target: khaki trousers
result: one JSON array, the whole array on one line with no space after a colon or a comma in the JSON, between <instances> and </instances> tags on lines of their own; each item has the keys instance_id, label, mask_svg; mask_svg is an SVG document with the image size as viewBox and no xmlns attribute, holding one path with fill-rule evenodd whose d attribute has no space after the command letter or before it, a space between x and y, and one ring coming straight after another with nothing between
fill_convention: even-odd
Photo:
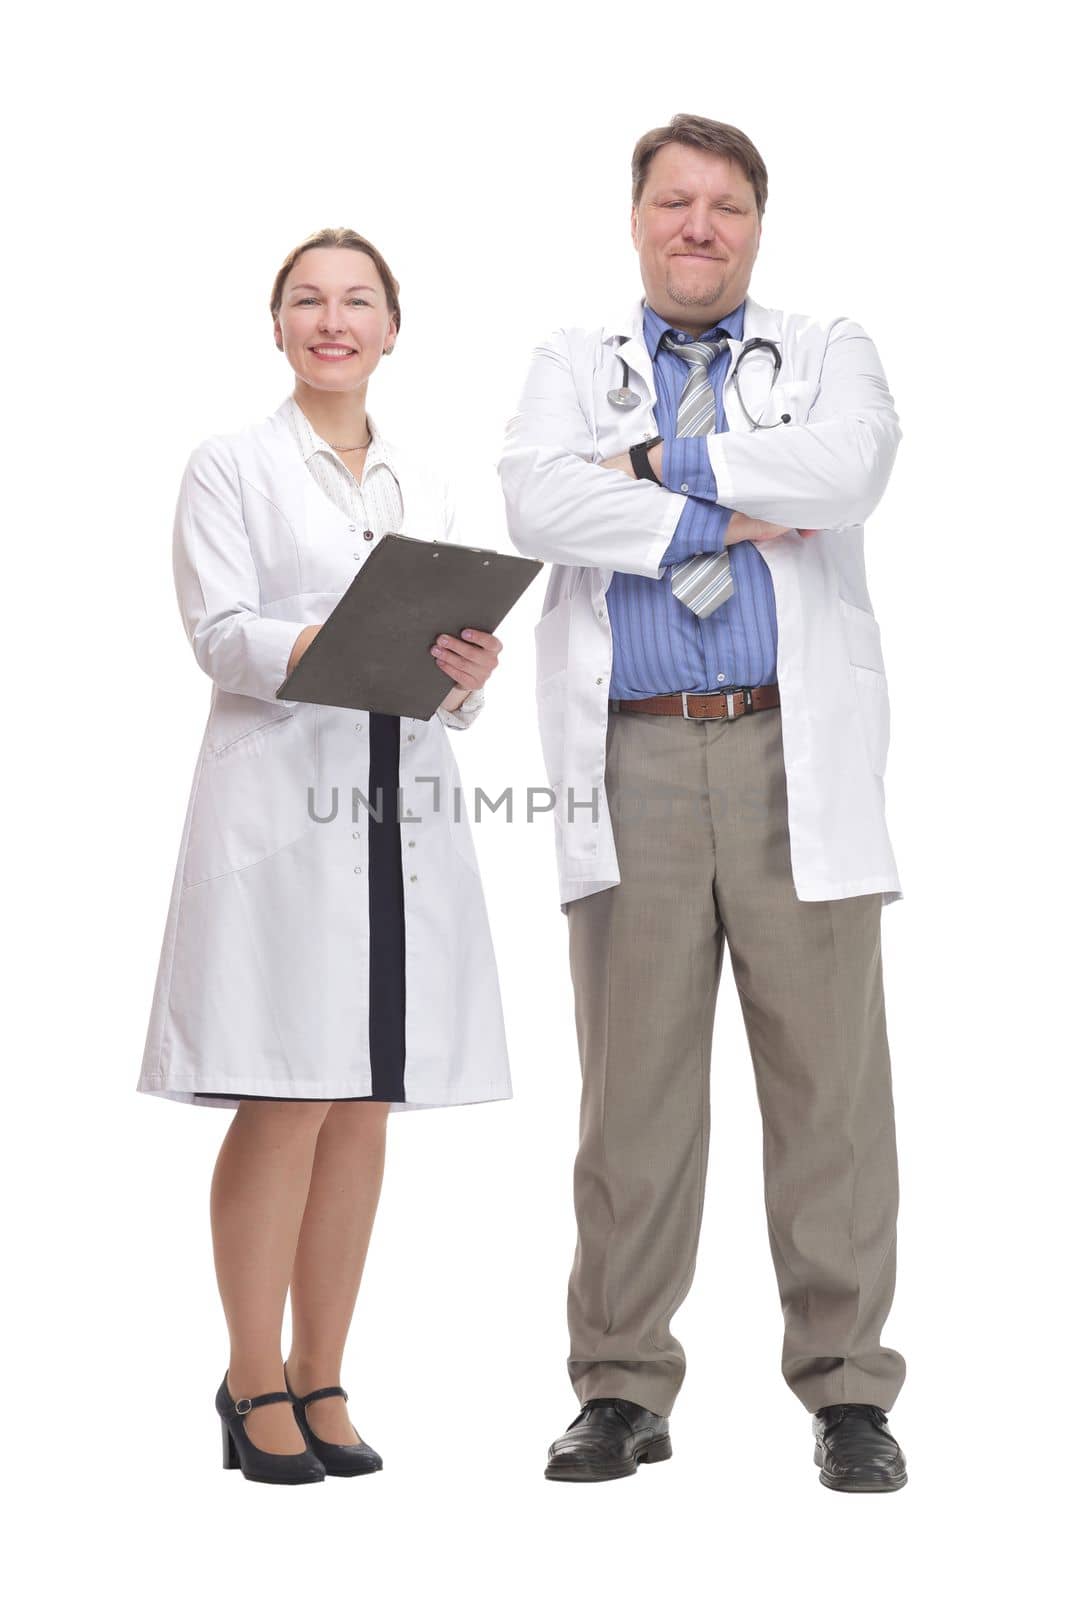
<instances>
[{"instance_id":1,"label":"khaki trousers","mask_svg":"<svg viewBox=\"0 0 1067 1600\"><path fill-rule=\"evenodd\" d=\"M569 1288L570 1376L580 1401L618 1396L667 1416L684 1377L685 1355L669 1324L693 1281L708 1151L709 1061L724 938L728 942L755 1074L764 1133L765 1196L771 1251L784 1317L782 1375L809 1412L832 1402L874 1403L889 1410L905 1378L904 1358L879 1340L894 1289L898 1188L893 1105L882 980L880 893L815 903L797 899L791 875L780 707L727 722L624 713L609 714L605 789L619 856L621 883L568 905L570 952L583 1083L574 1190L579 1236Z\"/></svg>"}]
</instances>

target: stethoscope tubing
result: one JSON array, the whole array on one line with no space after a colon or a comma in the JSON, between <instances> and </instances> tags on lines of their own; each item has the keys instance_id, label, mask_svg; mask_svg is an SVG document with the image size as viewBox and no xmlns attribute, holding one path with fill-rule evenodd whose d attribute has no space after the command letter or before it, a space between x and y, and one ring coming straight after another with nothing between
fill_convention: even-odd
<instances>
[{"instance_id":1,"label":"stethoscope tubing","mask_svg":"<svg viewBox=\"0 0 1067 1600\"><path fill-rule=\"evenodd\" d=\"M744 358L755 350L763 348L771 350L774 359L775 367L772 383L776 382L782 368L782 357L780 349L774 341L755 337L746 341L738 355L731 376L743 414L753 430L760 428L774 428L792 420L788 413L783 413L778 422L767 424L759 423L752 418L745 405L739 382L739 372ZM621 409L632 409L640 404L640 396L629 387L630 368L624 358L617 352L623 371L623 381L621 386L608 392L608 401Z\"/></svg>"}]
</instances>

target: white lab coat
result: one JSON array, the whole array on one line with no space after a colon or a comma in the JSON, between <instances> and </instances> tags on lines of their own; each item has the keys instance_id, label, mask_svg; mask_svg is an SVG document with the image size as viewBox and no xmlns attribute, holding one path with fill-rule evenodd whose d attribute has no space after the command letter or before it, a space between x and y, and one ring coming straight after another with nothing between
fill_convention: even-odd
<instances>
[{"instance_id":1,"label":"white lab coat","mask_svg":"<svg viewBox=\"0 0 1067 1600\"><path fill-rule=\"evenodd\" d=\"M889 735L889 706L880 637L864 574L863 525L885 490L902 431L875 347L858 323L841 317L822 321L762 306L747 298L743 338L766 337L781 346L782 371L772 390L773 356L763 349L748 354L739 375L748 412L766 424L789 412L791 423L752 432L741 410L731 375L743 341L732 340L723 402L729 431L709 436L708 451L722 505L788 526L789 532L756 546L772 574L778 624L778 676L793 880L799 900L822 900L881 892L884 905L903 897L886 825L883 784ZM656 435L654 373L643 335L643 302L602 328L557 330L538 347L499 464L512 542L520 552L554 562L536 635L538 712L544 756L553 794L562 904L618 884L619 869L603 783L613 642L605 595L615 570L657 578L686 501L683 494L594 465ZM606 398L622 381L621 355L641 405L621 410ZM795 529L820 529L805 539Z\"/></svg>"},{"instance_id":2,"label":"white lab coat","mask_svg":"<svg viewBox=\"0 0 1067 1600\"><path fill-rule=\"evenodd\" d=\"M196 768L178 857L138 1090L189 1103L196 1092L323 1098L369 1095L367 835L369 716L364 712L275 699L293 642L307 624L324 622L373 546L313 480L285 421L283 408L236 435L210 437L194 450L183 476L174 531L174 568L181 614L198 663L213 680L210 710ZM506 1099L511 1089L497 972L475 851L446 727L466 728L482 706L477 691L457 713L439 711L427 722L402 717L400 755L406 934L406 1108ZM380 445L400 484L404 513L400 532L428 540L452 536L452 508L445 487L384 439Z\"/></svg>"}]
</instances>

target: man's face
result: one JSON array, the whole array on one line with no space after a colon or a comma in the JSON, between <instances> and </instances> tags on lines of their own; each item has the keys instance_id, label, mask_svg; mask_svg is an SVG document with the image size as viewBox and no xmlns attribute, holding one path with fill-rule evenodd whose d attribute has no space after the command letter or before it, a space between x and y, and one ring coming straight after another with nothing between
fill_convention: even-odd
<instances>
[{"instance_id":1,"label":"man's face","mask_svg":"<svg viewBox=\"0 0 1067 1600\"><path fill-rule=\"evenodd\" d=\"M673 141L659 150L651 162L638 206L632 210L631 233L638 255L647 304L674 327L698 334L731 312L746 297L761 234L753 188L734 161Z\"/></svg>"}]
</instances>

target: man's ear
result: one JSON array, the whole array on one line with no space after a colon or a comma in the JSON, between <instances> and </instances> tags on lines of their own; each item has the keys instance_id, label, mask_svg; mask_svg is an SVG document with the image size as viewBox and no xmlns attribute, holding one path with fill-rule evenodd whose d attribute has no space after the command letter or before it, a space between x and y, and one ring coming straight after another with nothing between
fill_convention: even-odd
<instances>
[{"instance_id":1,"label":"man's ear","mask_svg":"<svg viewBox=\"0 0 1067 1600\"><path fill-rule=\"evenodd\" d=\"M638 246L637 233L637 208L633 205L631 213L631 239L635 250Z\"/></svg>"}]
</instances>

